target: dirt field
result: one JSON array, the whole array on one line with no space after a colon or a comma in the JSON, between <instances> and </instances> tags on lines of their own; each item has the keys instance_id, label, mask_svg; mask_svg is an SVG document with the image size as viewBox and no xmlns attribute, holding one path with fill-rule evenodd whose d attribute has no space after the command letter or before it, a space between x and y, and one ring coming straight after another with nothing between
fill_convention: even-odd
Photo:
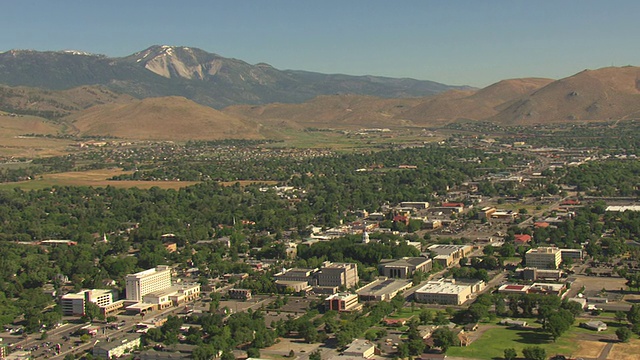
<instances>
[{"instance_id":1,"label":"dirt field","mask_svg":"<svg viewBox=\"0 0 640 360\"><path fill-rule=\"evenodd\" d=\"M614 344L613 348L608 357L607 356L607 360L636 360L640 358L640 340L633 340L628 343L618 343Z\"/></svg>"},{"instance_id":2,"label":"dirt field","mask_svg":"<svg viewBox=\"0 0 640 360\"><path fill-rule=\"evenodd\" d=\"M584 357L582 358L597 358L607 343L598 341L590 341L578 340L579 347L577 351L571 355L576 358Z\"/></svg>"},{"instance_id":3,"label":"dirt field","mask_svg":"<svg viewBox=\"0 0 640 360\"><path fill-rule=\"evenodd\" d=\"M317 349L321 344L318 343L314 344L308 344L301 340L283 338L279 338L280 342L277 343L269 347L260 350L262 358L274 358L278 359L289 354L292 349L296 355L300 354L302 352L306 353L310 353Z\"/></svg>"}]
</instances>

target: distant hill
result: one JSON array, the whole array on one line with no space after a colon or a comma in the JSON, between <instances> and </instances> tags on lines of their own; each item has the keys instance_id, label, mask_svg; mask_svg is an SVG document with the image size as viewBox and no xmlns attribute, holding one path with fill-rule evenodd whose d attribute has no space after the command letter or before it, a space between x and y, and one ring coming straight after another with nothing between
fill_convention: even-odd
<instances>
[{"instance_id":1,"label":"distant hill","mask_svg":"<svg viewBox=\"0 0 640 360\"><path fill-rule=\"evenodd\" d=\"M89 85L102 85L112 90L140 98L167 96L181 96L216 109L235 104L300 103L321 95L342 94L366 95L389 98L427 96L451 89L468 88L451 86L429 81L368 76L329 75L303 71L279 70L263 63L252 65L240 60L227 58L195 48L171 46L154 46L123 58L114 58L75 51L43 52L28 50L13 50L0 53L0 83L12 86L26 86L60 90Z\"/></svg>"},{"instance_id":2,"label":"distant hill","mask_svg":"<svg viewBox=\"0 0 640 360\"><path fill-rule=\"evenodd\" d=\"M0 110L12 113L40 116L51 120L55 120L85 109L95 105L113 103L128 102L134 100L131 96L114 92L104 87L98 86L83 86L66 90L60 90L56 91L27 87L12 87L0 85Z\"/></svg>"},{"instance_id":3,"label":"distant hill","mask_svg":"<svg viewBox=\"0 0 640 360\"><path fill-rule=\"evenodd\" d=\"M118 103L94 106L88 109L70 116L66 120L74 129L70 131L80 135L105 136L112 136L129 139L168 140L190 140L241 139L258 139L262 138L258 131L258 126L250 121L240 120L212 108L201 105L182 97L164 97L138 100L127 103Z\"/></svg>"},{"instance_id":4,"label":"distant hill","mask_svg":"<svg viewBox=\"0 0 640 360\"><path fill-rule=\"evenodd\" d=\"M522 97L513 102L499 113L486 120L502 124L527 124L538 123L604 120L614 120L640 117L640 67L612 67L595 70L586 70L572 76L552 82L530 94Z\"/></svg>"}]
</instances>

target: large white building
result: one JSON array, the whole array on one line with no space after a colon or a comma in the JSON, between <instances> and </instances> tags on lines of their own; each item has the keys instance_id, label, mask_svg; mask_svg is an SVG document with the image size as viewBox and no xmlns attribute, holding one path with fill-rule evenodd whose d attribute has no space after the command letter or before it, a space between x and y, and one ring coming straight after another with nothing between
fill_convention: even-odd
<instances>
[{"instance_id":1,"label":"large white building","mask_svg":"<svg viewBox=\"0 0 640 360\"><path fill-rule=\"evenodd\" d=\"M63 295L61 298L61 306L63 315L68 316L82 316L85 312L85 305L87 301L93 302L101 308L104 308L112 304L114 299L114 295L112 290L96 289L91 290L84 290L77 293Z\"/></svg>"},{"instance_id":2,"label":"large white building","mask_svg":"<svg viewBox=\"0 0 640 360\"><path fill-rule=\"evenodd\" d=\"M470 299L472 293L475 293L482 290L487 285L482 281L478 281L474 283L457 283L455 279L442 279L435 281L430 281L414 293L415 300L419 302L428 303L432 303L444 305L460 305L469 299Z\"/></svg>"},{"instance_id":3,"label":"large white building","mask_svg":"<svg viewBox=\"0 0 640 360\"><path fill-rule=\"evenodd\" d=\"M559 266L562 260L562 253L560 249L555 247L539 247L532 249L528 250L525 255L526 263L527 267L531 267L541 269L558 269Z\"/></svg>"},{"instance_id":4,"label":"large white building","mask_svg":"<svg viewBox=\"0 0 640 360\"><path fill-rule=\"evenodd\" d=\"M142 271L134 274L130 274L126 276L126 299L140 302L146 294L167 289L172 286L171 279L171 271L170 266L162 265L155 268Z\"/></svg>"}]
</instances>

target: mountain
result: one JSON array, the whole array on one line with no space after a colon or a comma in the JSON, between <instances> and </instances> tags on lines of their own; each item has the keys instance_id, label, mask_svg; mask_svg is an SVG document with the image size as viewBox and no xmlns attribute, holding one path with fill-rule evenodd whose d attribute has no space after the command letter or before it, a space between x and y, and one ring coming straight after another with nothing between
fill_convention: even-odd
<instances>
[{"instance_id":1,"label":"mountain","mask_svg":"<svg viewBox=\"0 0 640 360\"><path fill-rule=\"evenodd\" d=\"M459 119L484 120L499 113L505 107L517 100L554 81L551 79L530 78L504 80L477 91L451 91L427 98L419 104L404 112L400 116L415 123L432 126L437 125L443 125Z\"/></svg>"},{"instance_id":2,"label":"mountain","mask_svg":"<svg viewBox=\"0 0 640 360\"><path fill-rule=\"evenodd\" d=\"M555 122L605 120L635 118L640 117L640 67L626 67L611 67L594 70L586 70L572 76L552 82L530 94L522 97L512 103L497 114L486 120L502 124L525 124Z\"/></svg>"},{"instance_id":3,"label":"mountain","mask_svg":"<svg viewBox=\"0 0 640 360\"><path fill-rule=\"evenodd\" d=\"M426 96L452 89L463 88L427 81L369 76L329 75L303 71L279 70L263 63L252 65L240 60L227 58L195 48L157 45L123 58L115 58L73 51L41 52L29 50L13 50L0 53L0 83L12 86L26 86L57 90L67 89L87 85L102 85L112 90L140 98L166 96L182 96L204 105L220 108L233 104L300 103L320 95L343 94L368 95L389 98Z\"/></svg>"},{"instance_id":4,"label":"mountain","mask_svg":"<svg viewBox=\"0 0 640 360\"><path fill-rule=\"evenodd\" d=\"M321 96L301 104L270 104L259 106L237 105L223 109L224 112L241 118L258 120L265 124L288 124L295 123L310 127L359 127L442 126L459 119L468 119L483 120L499 113L502 108L552 82L550 79L526 78L520 79L504 80L480 90L451 90L437 95L421 98L387 99L368 96L348 95Z\"/></svg>"},{"instance_id":5,"label":"mountain","mask_svg":"<svg viewBox=\"0 0 640 360\"><path fill-rule=\"evenodd\" d=\"M115 103L95 106L70 116L64 120L73 128L72 132L81 135L112 136L129 139L162 140L196 140L235 139L258 139L262 138L258 131L258 125L252 122L238 119L214 109L194 102L182 97L166 97L162 98L150 98L124 103Z\"/></svg>"}]
</instances>

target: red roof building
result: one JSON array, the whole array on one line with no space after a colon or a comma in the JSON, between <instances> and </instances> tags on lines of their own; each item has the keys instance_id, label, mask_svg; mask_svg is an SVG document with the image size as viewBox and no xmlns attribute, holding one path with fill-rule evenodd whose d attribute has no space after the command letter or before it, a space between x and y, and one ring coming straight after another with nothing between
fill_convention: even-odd
<instances>
[{"instance_id":1,"label":"red roof building","mask_svg":"<svg viewBox=\"0 0 640 360\"><path fill-rule=\"evenodd\" d=\"M524 245L528 243L532 240L532 237L530 235L526 234L518 234L514 236L516 245Z\"/></svg>"},{"instance_id":2,"label":"red roof building","mask_svg":"<svg viewBox=\"0 0 640 360\"><path fill-rule=\"evenodd\" d=\"M442 207L449 207L464 208L464 203L450 202L444 202L446 203L442 203Z\"/></svg>"}]
</instances>

